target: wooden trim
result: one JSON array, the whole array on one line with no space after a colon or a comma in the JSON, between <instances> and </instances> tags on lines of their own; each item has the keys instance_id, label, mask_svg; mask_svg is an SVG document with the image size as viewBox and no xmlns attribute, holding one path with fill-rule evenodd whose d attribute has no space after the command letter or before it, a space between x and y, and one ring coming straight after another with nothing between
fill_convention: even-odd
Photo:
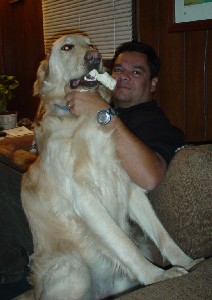
<instances>
[{"instance_id":1,"label":"wooden trim","mask_svg":"<svg viewBox=\"0 0 212 300\"><path fill-rule=\"evenodd\" d=\"M140 2L139 0L135 0L135 18L136 22L135 24L136 36L136 40L140 42L141 33L140 30L139 22L140 6Z\"/></svg>"}]
</instances>

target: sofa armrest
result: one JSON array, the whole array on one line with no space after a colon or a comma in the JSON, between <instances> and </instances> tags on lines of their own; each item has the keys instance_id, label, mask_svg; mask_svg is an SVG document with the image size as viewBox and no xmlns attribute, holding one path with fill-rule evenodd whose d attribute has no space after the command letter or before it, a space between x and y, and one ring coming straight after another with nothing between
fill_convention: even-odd
<instances>
[{"instance_id":1,"label":"sofa armrest","mask_svg":"<svg viewBox=\"0 0 212 300\"><path fill-rule=\"evenodd\" d=\"M158 187L148 195L159 218L172 237L185 253L194 258L201 257L208 257L212 255L212 208L211 204L212 196L212 144L197 146L190 146L178 152L172 160L167 173L164 179Z\"/></svg>"}]
</instances>

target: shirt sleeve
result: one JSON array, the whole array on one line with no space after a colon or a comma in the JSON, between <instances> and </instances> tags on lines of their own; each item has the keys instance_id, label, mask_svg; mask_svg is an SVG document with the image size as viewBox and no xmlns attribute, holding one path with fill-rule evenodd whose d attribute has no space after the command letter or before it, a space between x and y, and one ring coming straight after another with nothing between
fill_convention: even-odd
<instances>
[{"instance_id":1,"label":"shirt sleeve","mask_svg":"<svg viewBox=\"0 0 212 300\"><path fill-rule=\"evenodd\" d=\"M150 102L142 103L136 106L126 109L119 109L119 115L127 127L140 139L153 150L161 155L165 160L169 164L175 153L176 149L184 145L185 144L184 137L184 133L179 129L171 125L169 121L162 110L158 107L155 101Z\"/></svg>"},{"instance_id":2,"label":"shirt sleeve","mask_svg":"<svg viewBox=\"0 0 212 300\"><path fill-rule=\"evenodd\" d=\"M157 118L153 121L147 122L140 127L135 128L134 133L146 144L153 150L161 155L165 160L168 165L175 154L176 149L184 145L184 133L179 129L171 125L168 120L161 118Z\"/></svg>"}]
</instances>

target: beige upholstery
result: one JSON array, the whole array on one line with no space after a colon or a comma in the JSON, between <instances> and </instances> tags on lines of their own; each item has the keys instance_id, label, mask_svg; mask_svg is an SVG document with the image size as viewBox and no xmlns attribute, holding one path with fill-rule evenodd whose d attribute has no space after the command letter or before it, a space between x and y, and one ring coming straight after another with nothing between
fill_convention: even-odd
<instances>
[{"instance_id":1,"label":"beige upholstery","mask_svg":"<svg viewBox=\"0 0 212 300\"><path fill-rule=\"evenodd\" d=\"M159 186L153 191L149 193L149 197L156 211L158 216L177 244L189 255L194 258L201 257L206 257L206 260L197 265L187 274L183 276L137 289L137 290L119 297L120 300L207 300L212 299L212 258L207 258L212 256L212 207L211 203L212 197L212 145L191 146L177 153L171 162L167 174ZM155 247L151 244L154 253L155 261L161 265L163 265L161 257Z\"/></svg>"},{"instance_id":2,"label":"beige upholstery","mask_svg":"<svg viewBox=\"0 0 212 300\"><path fill-rule=\"evenodd\" d=\"M212 196L212 144L199 146L191 146L177 153L171 163L167 173L162 183L154 191L150 193L149 197L158 216L170 234L180 247L190 256L194 258L201 257L209 257L212 253L212 208L211 204Z\"/></svg>"}]
</instances>

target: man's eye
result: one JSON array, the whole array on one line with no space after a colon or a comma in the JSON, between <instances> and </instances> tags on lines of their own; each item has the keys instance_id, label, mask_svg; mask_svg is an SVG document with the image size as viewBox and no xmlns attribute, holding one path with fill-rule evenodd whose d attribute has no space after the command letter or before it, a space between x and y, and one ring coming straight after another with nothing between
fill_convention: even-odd
<instances>
[{"instance_id":1,"label":"man's eye","mask_svg":"<svg viewBox=\"0 0 212 300\"><path fill-rule=\"evenodd\" d=\"M115 68L114 67L113 72L117 73L121 73L121 69L119 68Z\"/></svg>"},{"instance_id":2,"label":"man's eye","mask_svg":"<svg viewBox=\"0 0 212 300\"><path fill-rule=\"evenodd\" d=\"M66 51L70 51L74 46L70 44L66 44L62 46L61 49L61 50Z\"/></svg>"},{"instance_id":3,"label":"man's eye","mask_svg":"<svg viewBox=\"0 0 212 300\"><path fill-rule=\"evenodd\" d=\"M138 75L142 73L140 72L135 70L134 69L133 74Z\"/></svg>"},{"instance_id":4,"label":"man's eye","mask_svg":"<svg viewBox=\"0 0 212 300\"><path fill-rule=\"evenodd\" d=\"M135 69L132 73L135 75L139 75L138 76L143 74L143 72L136 70Z\"/></svg>"}]
</instances>

